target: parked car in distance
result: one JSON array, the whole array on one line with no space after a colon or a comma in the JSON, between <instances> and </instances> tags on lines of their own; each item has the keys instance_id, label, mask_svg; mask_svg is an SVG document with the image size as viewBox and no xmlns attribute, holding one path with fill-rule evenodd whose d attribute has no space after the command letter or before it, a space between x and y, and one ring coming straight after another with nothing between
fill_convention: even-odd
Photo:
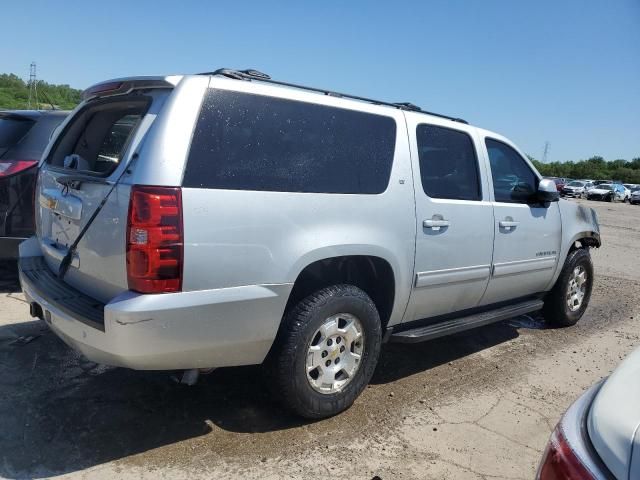
<instances>
[{"instance_id":1,"label":"parked car in distance","mask_svg":"<svg viewBox=\"0 0 640 480\"><path fill-rule=\"evenodd\" d=\"M640 203L640 186L638 186L631 191L630 202L631 204L635 205Z\"/></svg>"},{"instance_id":2,"label":"parked car in distance","mask_svg":"<svg viewBox=\"0 0 640 480\"><path fill-rule=\"evenodd\" d=\"M564 178L556 177L544 177L551 180L555 183L557 191L561 192L564 186L567 182L568 181Z\"/></svg>"},{"instance_id":3,"label":"parked car in distance","mask_svg":"<svg viewBox=\"0 0 640 480\"><path fill-rule=\"evenodd\" d=\"M595 186L587 192L587 199L592 200L600 200L612 202L619 201L624 201L626 195L624 187L619 184L600 184Z\"/></svg>"},{"instance_id":4,"label":"parked car in distance","mask_svg":"<svg viewBox=\"0 0 640 480\"><path fill-rule=\"evenodd\" d=\"M124 78L99 84L85 91L84 100L44 152L37 187L37 235L20 245L19 278L32 315L43 319L65 342L95 362L143 370L186 370L185 380L202 369L263 363L274 394L293 412L308 418L325 418L348 408L371 380L383 341L410 343L430 340L540 309L550 325L571 326L581 318L589 302L594 277L589 248L600 246L599 226L593 209L560 199L553 182L542 179L526 156L506 138L453 117L425 112L410 104L394 104L278 82L255 71L222 70L198 75Z\"/></svg>"},{"instance_id":5,"label":"parked car in distance","mask_svg":"<svg viewBox=\"0 0 640 480\"><path fill-rule=\"evenodd\" d=\"M69 112L56 110L46 111L6 110L0 112L0 259L15 259L18 255L18 243L34 234L34 189L38 162L54 130L67 116Z\"/></svg>"},{"instance_id":6,"label":"parked car in distance","mask_svg":"<svg viewBox=\"0 0 640 480\"><path fill-rule=\"evenodd\" d=\"M561 195L567 197L582 198L586 198L587 192L592 186L592 183L576 180L566 183L561 191Z\"/></svg>"},{"instance_id":7,"label":"parked car in distance","mask_svg":"<svg viewBox=\"0 0 640 480\"><path fill-rule=\"evenodd\" d=\"M564 479L585 480L615 479L620 480L640 479L640 382L637 377L640 370L640 349L636 349L623 361L607 379L595 385L580 396L564 415L552 434L542 458L537 475L538 480Z\"/></svg>"},{"instance_id":8,"label":"parked car in distance","mask_svg":"<svg viewBox=\"0 0 640 480\"><path fill-rule=\"evenodd\" d=\"M598 186L604 184L610 184L615 183L611 180L595 180L592 182L594 186Z\"/></svg>"}]
</instances>

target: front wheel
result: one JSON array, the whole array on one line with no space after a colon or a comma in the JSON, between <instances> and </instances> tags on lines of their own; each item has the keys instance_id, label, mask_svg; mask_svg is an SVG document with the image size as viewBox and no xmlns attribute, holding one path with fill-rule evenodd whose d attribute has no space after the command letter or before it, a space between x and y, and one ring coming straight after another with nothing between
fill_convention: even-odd
<instances>
[{"instance_id":1,"label":"front wheel","mask_svg":"<svg viewBox=\"0 0 640 480\"><path fill-rule=\"evenodd\" d=\"M285 406L303 417L317 419L332 416L348 408L365 388L372 376L376 366L381 346L381 323L375 304L365 292L355 286L343 284L328 287L318 291L302 300L286 314L267 366L273 392Z\"/></svg>"},{"instance_id":2,"label":"front wheel","mask_svg":"<svg viewBox=\"0 0 640 480\"><path fill-rule=\"evenodd\" d=\"M586 310L591 294L593 283L593 267L588 249L578 249L571 252L566 259L561 272L553 288L547 295L544 302L543 312L546 322L551 325L563 327L575 325L580 319Z\"/></svg>"}]
</instances>

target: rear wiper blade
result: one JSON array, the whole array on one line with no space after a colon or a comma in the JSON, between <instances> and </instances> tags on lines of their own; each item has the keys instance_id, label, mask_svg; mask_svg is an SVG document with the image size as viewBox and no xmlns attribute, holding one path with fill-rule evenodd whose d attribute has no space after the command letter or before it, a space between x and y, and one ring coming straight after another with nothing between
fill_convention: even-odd
<instances>
[{"instance_id":1,"label":"rear wiper blade","mask_svg":"<svg viewBox=\"0 0 640 480\"><path fill-rule=\"evenodd\" d=\"M65 257L61 260L58 271L58 277L62 280L65 276L79 243L91 225L106 203L109 197L125 174L130 173L130 165L137 160L138 154L136 151L132 156L129 162L119 175L115 181L111 182L98 177L87 176L87 179L82 175L69 175L61 177L57 180L65 179L69 180L75 177L76 178L88 180L101 180L99 182L110 186L108 191L81 230L74 241L69 247ZM71 188L66 183L65 188Z\"/></svg>"}]
</instances>

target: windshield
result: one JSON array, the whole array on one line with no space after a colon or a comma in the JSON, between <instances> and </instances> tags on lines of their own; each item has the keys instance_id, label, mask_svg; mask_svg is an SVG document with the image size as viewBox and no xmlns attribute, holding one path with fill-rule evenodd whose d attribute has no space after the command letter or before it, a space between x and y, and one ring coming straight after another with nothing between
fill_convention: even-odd
<instances>
[{"instance_id":1,"label":"windshield","mask_svg":"<svg viewBox=\"0 0 640 480\"><path fill-rule=\"evenodd\" d=\"M573 181L567 184L569 185L566 186L573 186L580 187L584 186L584 182L578 181Z\"/></svg>"},{"instance_id":2,"label":"windshield","mask_svg":"<svg viewBox=\"0 0 640 480\"><path fill-rule=\"evenodd\" d=\"M614 187L611 185L599 185L598 188L602 190L614 190Z\"/></svg>"}]
</instances>

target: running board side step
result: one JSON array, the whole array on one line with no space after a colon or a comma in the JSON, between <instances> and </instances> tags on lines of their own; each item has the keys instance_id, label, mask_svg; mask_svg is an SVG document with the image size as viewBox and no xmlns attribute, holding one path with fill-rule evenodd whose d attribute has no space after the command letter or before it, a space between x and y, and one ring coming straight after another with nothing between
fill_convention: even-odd
<instances>
[{"instance_id":1,"label":"running board side step","mask_svg":"<svg viewBox=\"0 0 640 480\"><path fill-rule=\"evenodd\" d=\"M526 301L511 305L506 306L493 310L443 321L437 323L408 330L393 333L390 338L390 342L405 343L415 343L434 339L456 333L504 320L535 311L540 310L543 306L543 301L538 299Z\"/></svg>"}]
</instances>

